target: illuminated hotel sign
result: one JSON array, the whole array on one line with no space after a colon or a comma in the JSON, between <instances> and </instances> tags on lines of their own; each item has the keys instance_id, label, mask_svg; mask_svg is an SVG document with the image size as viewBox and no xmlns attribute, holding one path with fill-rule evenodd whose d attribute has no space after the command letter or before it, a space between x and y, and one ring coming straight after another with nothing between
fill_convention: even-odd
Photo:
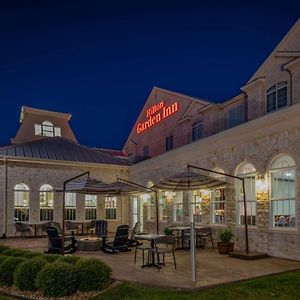
<instances>
[{"instance_id":1,"label":"illuminated hotel sign","mask_svg":"<svg viewBox=\"0 0 300 300\"><path fill-rule=\"evenodd\" d=\"M178 102L175 102L169 106L166 106L164 102L162 100L161 102L152 106L146 110L146 115L147 119L145 122L141 122L137 124L136 131L139 134L147 130L156 124L157 124L166 118L172 115L178 111L179 107Z\"/></svg>"}]
</instances>

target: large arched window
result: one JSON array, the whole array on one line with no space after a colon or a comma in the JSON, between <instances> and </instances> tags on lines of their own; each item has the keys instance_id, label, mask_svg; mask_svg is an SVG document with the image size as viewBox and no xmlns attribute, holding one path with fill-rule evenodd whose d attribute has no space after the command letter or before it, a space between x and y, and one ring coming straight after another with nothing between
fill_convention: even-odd
<instances>
[{"instance_id":1,"label":"large arched window","mask_svg":"<svg viewBox=\"0 0 300 300\"><path fill-rule=\"evenodd\" d=\"M273 160L270 166L270 191L271 189L270 199L272 226L277 227L295 227L296 223L296 181L295 162L290 156L284 155L280 155Z\"/></svg>"},{"instance_id":2,"label":"large arched window","mask_svg":"<svg viewBox=\"0 0 300 300\"><path fill-rule=\"evenodd\" d=\"M285 81L272 86L269 90L268 88L266 95L267 99L267 112L270 112L281 108L282 107L287 106L287 82Z\"/></svg>"},{"instance_id":3,"label":"large arched window","mask_svg":"<svg viewBox=\"0 0 300 300\"><path fill-rule=\"evenodd\" d=\"M14 217L15 221L29 221L29 188L26 184L22 183L18 184L14 187Z\"/></svg>"},{"instance_id":4,"label":"large arched window","mask_svg":"<svg viewBox=\"0 0 300 300\"><path fill-rule=\"evenodd\" d=\"M48 184L45 184L41 186L39 191L40 197L40 221L46 221L53 220L53 205L54 195L52 186Z\"/></svg>"},{"instance_id":5,"label":"large arched window","mask_svg":"<svg viewBox=\"0 0 300 300\"><path fill-rule=\"evenodd\" d=\"M192 141L195 141L201 139L203 136L203 125L202 121L199 121L195 123L192 126Z\"/></svg>"},{"instance_id":6,"label":"large arched window","mask_svg":"<svg viewBox=\"0 0 300 300\"><path fill-rule=\"evenodd\" d=\"M252 164L248 163L242 163L239 167L237 171L237 176L244 178L245 186L246 207L247 209L247 225L256 225L256 196L255 183L256 169ZM236 182L236 188L237 210L237 224L241 225L245 224L244 201L243 188L241 180L237 179Z\"/></svg>"},{"instance_id":7,"label":"large arched window","mask_svg":"<svg viewBox=\"0 0 300 300\"><path fill-rule=\"evenodd\" d=\"M38 135L50 137L61 136L61 131L60 127L54 127L53 123L49 121L45 121L41 124L35 124L35 135Z\"/></svg>"}]
</instances>

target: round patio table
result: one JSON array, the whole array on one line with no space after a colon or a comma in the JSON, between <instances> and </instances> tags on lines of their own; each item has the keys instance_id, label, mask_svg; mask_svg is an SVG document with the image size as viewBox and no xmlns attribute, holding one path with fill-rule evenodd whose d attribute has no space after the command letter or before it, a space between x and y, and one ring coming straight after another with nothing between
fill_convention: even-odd
<instances>
[{"instance_id":1,"label":"round patio table","mask_svg":"<svg viewBox=\"0 0 300 300\"><path fill-rule=\"evenodd\" d=\"M100 238L85 238L77 240L77 249L81 251L96 251L101 250L102 246L102 239Z\"/></svg>"}]
</instances>

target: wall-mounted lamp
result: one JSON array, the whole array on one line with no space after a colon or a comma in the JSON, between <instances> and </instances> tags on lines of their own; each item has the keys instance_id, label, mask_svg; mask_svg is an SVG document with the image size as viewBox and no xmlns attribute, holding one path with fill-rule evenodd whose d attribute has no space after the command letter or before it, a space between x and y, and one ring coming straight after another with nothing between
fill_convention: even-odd
<instances>
[{"instance_id":1,"label":"wall-mounted lamp","mask_svg":"<svg viewBox=\"0 0 300 300\"><path fill-rule=\"evenodd\" d=\"M261 201L265 201L268 200L269 196L269 189L268 178L264 177L266 176L258 175L256 179L256 194L257 200Z\"/></svg>"}]
</instances>

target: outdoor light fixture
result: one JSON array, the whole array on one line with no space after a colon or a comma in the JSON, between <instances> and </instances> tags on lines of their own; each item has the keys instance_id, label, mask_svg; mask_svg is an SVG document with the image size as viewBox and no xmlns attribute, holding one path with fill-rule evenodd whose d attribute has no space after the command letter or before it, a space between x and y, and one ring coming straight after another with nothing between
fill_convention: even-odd
<instances>
[{"instance_id":1,"label":"outdoor light fixture","mask_svg":"<svg viewBox=\"0 0 300 300\"><path fill-rule=\"evenodd\" d=\"M265 176L259 175L258 175L256 179L256 192L257 200L262 201L264 201L268 200L269 195L269 191L268 180Z\"/></svg>"},{"instance_id":2,"label":"outdoor light fixture","mask_svg":"<svg viewBox=\"0 0 300 300\"><path fill-rule=\"evenodd\" d=\"M143 203L147 203L150 198L150 195L148 194L141 194L141 196L140 196L143 202Z\"/></svg>"}]
</instances>

